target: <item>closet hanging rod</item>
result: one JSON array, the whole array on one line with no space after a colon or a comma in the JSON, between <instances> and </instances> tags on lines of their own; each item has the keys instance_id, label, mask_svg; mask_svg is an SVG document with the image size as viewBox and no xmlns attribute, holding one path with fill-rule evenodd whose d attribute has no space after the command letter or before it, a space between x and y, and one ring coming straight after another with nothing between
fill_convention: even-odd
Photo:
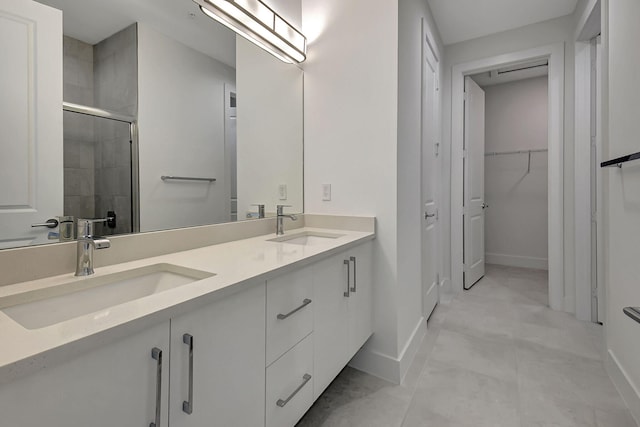
<instances>
[{"instance_id":1,"label":"closet hanging rod","mask_svg":"<svg viewBox=\"0 0 640 427\"><path fill-rule=\"evenodd\" d=\"M640 152L636 152L636 153L631 154L614 159L600 163L602 168L607 167L618 166L616 167L621 168L623 163L631 161L640 159Z\"/></svg>"},{"instance_id":2,"label":"closet hanging rod","mask_svg":"<svg viewBox=\"0 0 640 427\"><path fill-rule=\"evenodd\" d=\"M508 155L517 154L528 154L538 152L546 152L549 150L547 149L533 149L531 150L517 150L513 151L491 152L487 152L486 151L485 156Z\"/></svg>"}]
</instances>

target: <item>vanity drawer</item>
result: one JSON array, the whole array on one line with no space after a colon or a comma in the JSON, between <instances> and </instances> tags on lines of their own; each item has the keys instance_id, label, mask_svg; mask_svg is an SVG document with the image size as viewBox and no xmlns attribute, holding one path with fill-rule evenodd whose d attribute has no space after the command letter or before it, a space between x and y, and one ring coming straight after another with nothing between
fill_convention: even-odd
<instances>
[{"instance_id":1,"label":"vanity drawer","mask_svg":"<svg viewBox=\"0 0 640 427\"><path fill-rule=\"evenodd\" d=\"M266 427L293 427L313 404L313 334L311 334L266 369Z\"/></svg>"},{"instance_id":2,"label":"vanity drawer","mask_svg":"<svg viewBox=\"0 0 640 427\"><path fill-rule=\"evenodd\" d=\"M268 366L299 342L313 330L313 300L312 269L308 267L283 275L267 282L266 334L266 366Z\"/></svg>"}]
</instances>

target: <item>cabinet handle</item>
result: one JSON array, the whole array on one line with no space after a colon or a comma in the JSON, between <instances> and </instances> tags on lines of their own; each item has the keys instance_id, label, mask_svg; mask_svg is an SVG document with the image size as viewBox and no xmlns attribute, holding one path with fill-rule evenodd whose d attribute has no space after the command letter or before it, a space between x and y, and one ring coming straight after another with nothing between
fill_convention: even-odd
<instances>
[{"instance_id":1,"label":"cabinet handle","mask_svg":"<svg viewBox=\"0 0 640 427\"><path fill-rule=\"evenodd\" d=\"M305 373L303 376L303 380L302 384L298 386L288 398L284 400L280 399L276 402L277 406L282 407L284 407L301 389L309 382L312 377L310 374Z\"/></svg>"},{"instance_id":2,"label":"cabinet handle","mask_svg":"<svg viewBox=\"0 0 640 427\"><path fill-rule=\"evenodd\" d=\"M188 414L192 414L193 410L193 352L194 340L192 335L184 333L183 338L183 343L189 346L189 377L188 396L188 400L183 402L182 408L183 412Z\"/></svg>"},{"instance_id":3,"label":"cabinet handle","mask_svg":"<svg viewBox=\"0 0 640 427\"><path fill-rule=\"evenodd\" d=\"M350 261L348 260L344 260L344 263L347 267L347 285L346 292L343 293L344 297L350 297L350 275L351 277L350 270Z\"/></svg>"},{"instance_id":4,"label":"cabinet handle","mask_svg":"<svg viewBox=\"0 0 640 427\"><path fill-rule=\"evenodd\" d=\"M310 299L304 299L302 305L301 305L295 309L286 314L278 314L276 319L283 320L289 317L305 307L311 303L313 301Z\"/></svg>"},{"instance_id":5,"label":"cabinet handle","mask_svg":"<svg viewBox=\"0 0 640 427\"><path fill-rule=\"evenodd\" d=\"M152 359L157 360L157 369L156 392L156 399L155 418L155 422L150 423L149 427L160 427L161 406L162 376L162 350L156 347L152 349L151 355Z\"/></svg>"},{"instance_id":6,"label":"cabinet handle","mask_svg":"<svg viewBox=\"0 0 640 427\"><path fill-rule=\"evenodd\" d=\"M349 260L353 262L353 287L351 288L351 292L356 292L357 281L356 277L357 273L356 258L355 256L351 256Z\"/></svg>"}]
</instances>

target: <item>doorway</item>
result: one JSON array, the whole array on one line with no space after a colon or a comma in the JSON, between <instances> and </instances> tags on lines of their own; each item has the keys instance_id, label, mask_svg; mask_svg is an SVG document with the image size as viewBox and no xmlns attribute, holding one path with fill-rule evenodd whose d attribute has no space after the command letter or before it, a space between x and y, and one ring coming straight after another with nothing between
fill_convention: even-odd
<instances>
[{"instance_id":1,"label":"doorway","mask_svg":"<svg viewBox=\"0 0 640 427\"><path fill-rule=\"evenodd\" d=\"M549 77L548 92L548 150L547 154L548 168L548 231L549 287L549 306L555 310L565 310L564 291L564 228L563 199L564 84L564 45L561 43L533 49L487 58L453 66L452 79L452 160L451 191L452 195L451 238L452 279L454 292L462 292L464 285L464 222L465 218L464 203L464 168L465 162L464 133L464 81L466 76L536 60L548 60Z\"/></svg>"},{"instance_id":2,"label":"doorway","mask_svg":"<svg viewBox=\"0 0 640 427\"><path fill-rule=\"evenodd\" d=\"M542 278L548 268L548 148L548 62L544 59L503 67L465 77L465 165L464 169L465 193L464 249L465 265L463 289L468 290L484 276L485 262L492 265L540 270L535 278Z\"/></svg>"}]
</instances>

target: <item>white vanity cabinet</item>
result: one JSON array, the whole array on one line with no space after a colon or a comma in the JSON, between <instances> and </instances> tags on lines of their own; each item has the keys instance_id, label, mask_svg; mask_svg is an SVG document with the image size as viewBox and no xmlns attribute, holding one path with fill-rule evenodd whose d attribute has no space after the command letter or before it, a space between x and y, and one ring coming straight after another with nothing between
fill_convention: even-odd
<instances>
[{"instance_id":1,"label":"white vanity cabinet","mask_svg":"<svg viewBox=\"0 0 640 427\"><path fill-rule=\"evenodd\" d=\"M313 265L314 309L314 398L319 396L372 334L372 243L366 243Z\"/></svg>"},{"instance_id":2,"label":"white vanity cabinet","mask_svg":"<svg viewBox=\"0 0 640 427\"><path fill-rule=\"evenodd\" d=\"M262 282L185 314L178 316L116 342L112 342L68 361L0 386L0 426L15 427L73 427L77 426L108 427L120 426L159 427L235 427L260 426L264 424L265 382L265 286Z\"/></svg>"},{"instance_id":3,"label":"white vanity cabinet","mask_svg":"<svg viewBox=\"0 0 640 427\"><path fill-rule=\"evenodd\" d=\"M264 424L265 385L265 286L262 282L196 310L171 319L171 356L170 369L171 387L169 399L170 427L237 427L260 426Z\"/></svg>"},{"instance_id":4,"label":"white vanity cabinet","mask_svg":"<svg viewBox=\"0 0 640 427\"><path fill-rule=\"evenodd\" d=\"M169 320L153 327L78 356L62 364L46 368L6 384L0 385L0 425L9 427L33 427L37 426L58 427L87 426L95 427L136 426L147 427L159 420L157 427L168 427L169 357ZM156 359L152 358L152 349L157 349L154 353Z\"/></svg>"}]
</instances>

